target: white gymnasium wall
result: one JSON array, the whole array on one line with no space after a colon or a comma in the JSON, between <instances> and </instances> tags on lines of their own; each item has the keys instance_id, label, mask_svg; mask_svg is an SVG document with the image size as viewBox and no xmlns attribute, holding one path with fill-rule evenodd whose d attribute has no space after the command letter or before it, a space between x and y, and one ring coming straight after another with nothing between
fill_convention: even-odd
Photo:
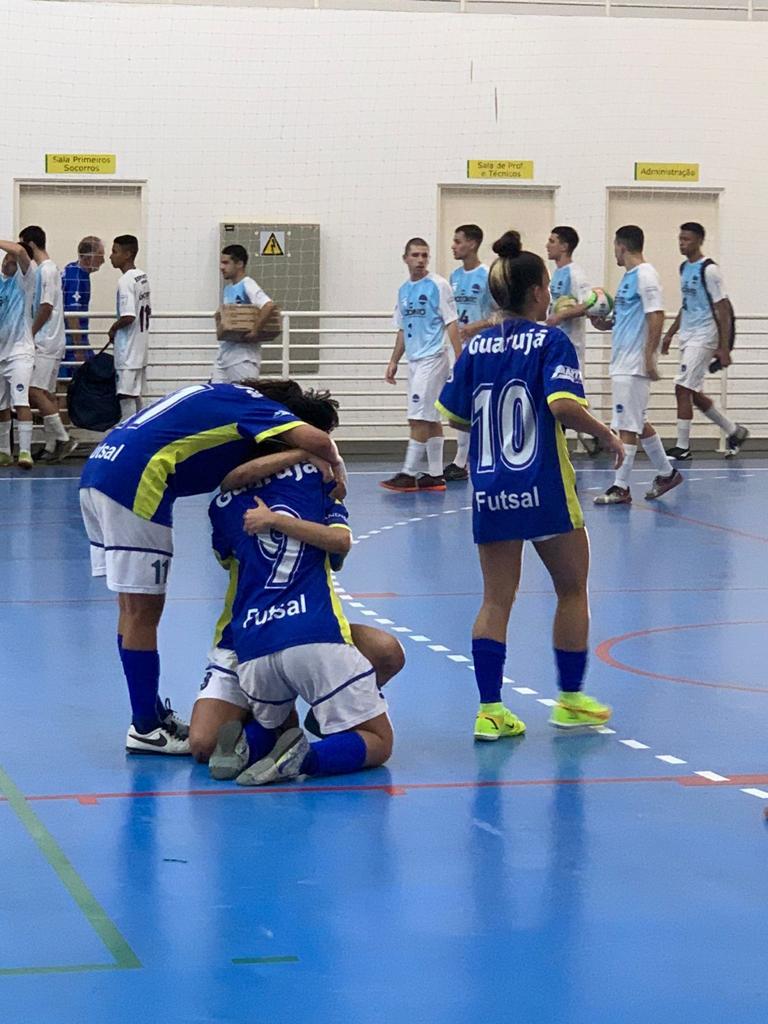
<instances>
[{"instance_id":1,"label":"white gymnasium wall","mask_svg":"<svg viewBox=\"0 0 768 1024\"><path fill-rule=\"evenodd\" d=\"M764 131L768 26L757 24L273 9L6 0L0 15L4 66L0 144L0 232L13 230L13 178L42 178L45 152L117 152L119 177L148 180L146 264L157 310L213 308L217 299L217 233L220 220L286 219L321 223L324 259L322 305L327 308L389 309L402 275L401 244L411 234L436 235L437 183L464 183L467 157L512 157L536 160L536 182L558 185L556 220L575 224L584 236L579 256L595 281L604 273L605 186L629 184L635 160L698 161L704 185L724 188L720 216L721 258L740 313L766 313L761 252L768 225L762 173L768 164L768 134Z\"/></svg>"}]
</instances>

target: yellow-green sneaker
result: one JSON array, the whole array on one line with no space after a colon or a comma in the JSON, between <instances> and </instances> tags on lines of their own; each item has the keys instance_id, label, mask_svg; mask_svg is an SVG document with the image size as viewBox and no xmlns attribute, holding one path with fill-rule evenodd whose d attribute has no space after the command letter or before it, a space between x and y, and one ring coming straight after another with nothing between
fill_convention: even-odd
<instances>
[{"instance_id":1,"label":"yellow-green sneaker","mask_svg":"<svg viewBox=\"0 0 768 1024\"><path fill-rule=\"evenodd\" d=\"M13 465L13 458L11 454L4 452L0 452L0 467L8 467Z\"/></svg>"},{"instance_id":2,"label":"yellow-green sneaker","mask_svg":"<svg viewBox=\"0 0 768 1024\"><path fill-rule=\"evenodd\" d=\"M17 463L18 467L27 470L32 469L34 464L31 453L28 451L20 450L18 454Z\"/></svg>"},{"instance_id":3,"label":"yellow-green sneaker","mask_svg":"<svg viewBox=\"0 0 768 1024\"><path fill-rule=\"evenodd\" d=\"M476 718L474 730L474 739L481 741L495 741L501 738L518 736L523 734L527 728L522 721L501 703L481 705Z\"/></svg>"},{"instance_id":4,"label":"yellow-green sneaker","mask_svg":"<svg viewBox=\"0 0 768 1024\"><path fill-rule=\"evenodd\" d=\"M601 726L608 722L612 714L612 709L586 694L579 692L560 692L558 704L553 708L549 721L555 726L561 728L572 728L588 726Z\"/></svg>"}]
</instances>

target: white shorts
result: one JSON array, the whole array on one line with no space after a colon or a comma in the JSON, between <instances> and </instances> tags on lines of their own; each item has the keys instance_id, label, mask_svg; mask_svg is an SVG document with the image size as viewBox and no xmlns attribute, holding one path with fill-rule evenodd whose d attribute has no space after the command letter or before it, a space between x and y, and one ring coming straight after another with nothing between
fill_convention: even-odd
<instances>
[{"instance_id":1,"label":"white shorts","mask_svg":"<svg viewBox=\"0 0 768 1024\"><path fill-rule=\"evenodd\" d=\"M211 383L238 383L244 380L259 378L261 369L261 353L258 349L254 354L254 358L225 367L219 366L218 360L214 365L211 379Z\"/></svg>"},{"instance_id":2,"label":"white shorts","mask_svg":"<svg viewBox=\"0 0 768 1024\"><path fill-rule=\"evenodd\" d=\"M119 396L139 398L145 390L146 378L146 368L134 369L116 369L116 389Z\"/></svg>"},{"instance_id":3,"label":"white shorts","mask_svg":"<svg viewBox=\"0 0 768 1024\"><path fill-rule=\"evenodd\" d=\"M29 389L34 367L34 355L30 352L18 352L0 360L0 409L23 407L29 407Z\"/></svg>"},{"instance_id":4,"label":"white shorts","mask_svg":"<svg viewBox=\"0 0 768 1024\"><path fill-rule=\"evenodd\" d=\"M440 423L442 416L435 406L443 387L450 375L450 361L447 349L443 349L435 355L412 361L408 366L408 419Z\"/></svg>"},{"instance_id":5,"label":"white shorts","mask_svg":"<svg viewBox=\"0 0 768 1024\"><path fill-rule=\"evenodd\" d=\"M641 433L646 422L650 390L650 379L646 377L629 375L619 375L611 377L613 408L611 427L615 430Z\"/></svg>"},{"instance_id":6,"label":"white shorts","mask_svg":"<svg viewBox=\"0 0 768 1024\"><path fill-rule=\"evenodd\" d=\"M277 728L283 723L293 707L297 695L311 706L323 735L349 730L387 711L387 703L376 686L375 669L353 644L314 643L293 647L240 664L238 671L241 686L250 700L252 715L266 728Z\"/></svg>"},{"instance_id":7,"label":"white shorts","mask_svg":"<svg viewBox=\"0 0 768 1024\"><path fill-rule=\"evenodd\" d=\"M208 659L204 677L196 700L215 699L227 702L247 710L250 706L247 696L240 687L238 679L238 660L234 650L214 646L208 653Z\"/></svg>"},{"instance_id":8,"label":"white shorts","mask_svg":"<svg viewBox=\"0 0 768 1024\"><path fill-rule=\"evenodd\" d=\"M705 380L708 375L708 367L714 356L717 347L709 347L688 344L680 349L680 362L679 371L675 378L674 383L695 392L701 391Z\"/></svg>"},{"instance_id":9,"label":"white shorts","mask_svg":"<svg viewBox=\"0 0 768 1024\"><path fill-rule=\"evenodd\" d=\"M51 355L36 351L34 358L34 368L31 376L30 387L43 390L51 394L55 394L59 370L63 357L63 352L59 355Z\"/></svg>"},{"instance_id":10,"label":"white shorts","mask_svg":"<svg viewBox=\"0 0 768 1024\"><path fill-rule=\"evenodd\" d=\"M119 593L165 594L173 553L172 528L144 519L94 488L80 489L80 506L90 545L92 576L105 576L108 589Z\"/></svg>"}]
</instances>

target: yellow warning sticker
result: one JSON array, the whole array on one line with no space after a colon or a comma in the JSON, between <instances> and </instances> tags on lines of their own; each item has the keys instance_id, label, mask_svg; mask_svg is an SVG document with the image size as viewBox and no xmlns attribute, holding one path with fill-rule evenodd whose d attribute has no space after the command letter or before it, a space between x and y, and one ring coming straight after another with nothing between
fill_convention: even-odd
<instances>
[{"instance_id":1,"label":"yellow warning sticker","mask_svg":"<svg viewBox=\"0 0 768 1024\"><path fill-rule=\"evenodd\" d=\"M260 234L260 256L285 256L285 232L281 231L262 231Z\"/></svg>"}]
</instances>

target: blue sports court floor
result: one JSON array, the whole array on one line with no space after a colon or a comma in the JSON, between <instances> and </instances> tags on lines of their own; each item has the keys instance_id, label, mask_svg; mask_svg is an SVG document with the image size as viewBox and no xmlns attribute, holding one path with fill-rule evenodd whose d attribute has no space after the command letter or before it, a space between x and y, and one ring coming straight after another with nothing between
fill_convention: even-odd
<instances>
[{"instance_id":1,"label":"blue sports court floor","mask_svg":"<svg viewBox=\"0 0 768 1024\"><path fill-rule=\"evenodd\" d=\"M481 586L470 535L469 488L455 484L446 494L392 495L376 486L389 467L355 467L349 503L358 540L341 578L349 617L397 631L407 649L408 667L388 688L397 748L386 770L253 792L211 782L204 767L160 757L126 758L122 747L129 714L115 646L115 601L88 573L88 551L76 504L76 464L0 481L3 530L0 755L0 1019L3 1024L262 1024L400 1024L588 1024L672 1021L676 1024L764 1024L768 989L768 829L762 818L768 802L768 608L768 464L743 460L695 462L684 485L651 507L641 499L648 466L635 470L633 508L585 508L593 543L591 691L614 704L615 717L603 734L559 735L546 722L554 687L549 631L553 600L544 571L530 551L510 634L506 700L529 724L526 738L477 747L471 739L476 697L467 651ZM161 641L165 692L183 712L192 705L225 581L207 548L205 500L189 500L177 509L178 547ZM586 501L610 479L607 469L579 462L580 492Z\"/></svg>"}]
</instances>

